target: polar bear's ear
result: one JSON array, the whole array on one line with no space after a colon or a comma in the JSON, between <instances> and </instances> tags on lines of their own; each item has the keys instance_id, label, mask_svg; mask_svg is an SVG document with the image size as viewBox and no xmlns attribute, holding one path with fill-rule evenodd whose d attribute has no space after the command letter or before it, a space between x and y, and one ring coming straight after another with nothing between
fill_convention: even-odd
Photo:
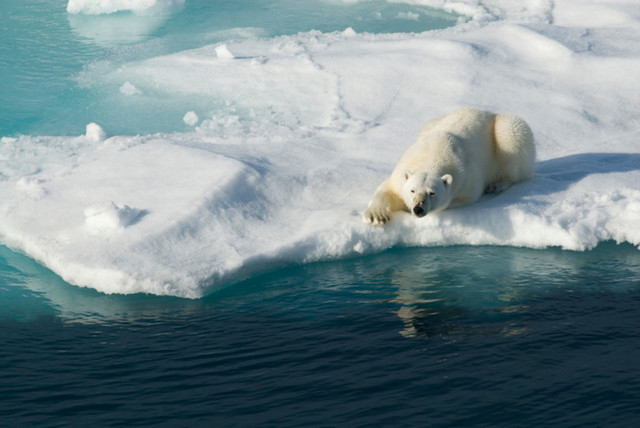
<instances>
[{"instance_id":1,"label":"polar bear's ear","mask_svg":"<svg viewBox=\"0 0 640 428\"><path fill-rule=\"evenodd\" d=\"M446 174L441 177L441 178L445 186L446 187L450 185L451 185L452 181L452 177L450 174Z\"/></svg>"},{"instance_id":2,"label":"polar bear's ear","mask_svg":"<svg viewBox=\"0 0 640 428\"><path fill-rule=\"evenodd\" d=\"M413 173L411 171L407 170L405 170L402 177L403 178L403 182L405 182L410 178Z\"/></svg>"}]
</instances>

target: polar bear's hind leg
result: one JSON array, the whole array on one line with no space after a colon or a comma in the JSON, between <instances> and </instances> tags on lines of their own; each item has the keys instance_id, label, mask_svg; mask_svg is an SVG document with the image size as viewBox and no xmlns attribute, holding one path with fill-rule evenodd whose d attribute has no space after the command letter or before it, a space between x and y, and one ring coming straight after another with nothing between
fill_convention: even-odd
<instances>
[{"instance_id":1,"label":"polar bear's hind leg","mask_svg":"<svg viewBox=\"0 0 640 428\"><path fill-rule=\"evenodd\" d=\"M494 127L494 134L496 146L496 158L499 168L499 172L494 183L489 185L487 190L498 191L506 190L510 185L533 177L535 170L535 149L533 133L528 125L523 119L516 115L510 114L500 114L496 116Z\"/></svg>"}]
</instances>

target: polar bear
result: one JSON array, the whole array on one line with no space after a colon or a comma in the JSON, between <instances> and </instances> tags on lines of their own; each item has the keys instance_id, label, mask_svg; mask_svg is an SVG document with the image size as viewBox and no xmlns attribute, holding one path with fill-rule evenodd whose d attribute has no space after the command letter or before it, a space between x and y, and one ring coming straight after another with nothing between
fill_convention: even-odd
<instances>
[{"instance_id":1,"label":"polar bear","mask_svg":"<svg viewBox=\"0 0 640 428\"><path fill-rule=\"evenodd\" d=\"M397 211L407 211L419 217L435 212L472 203L478 200L484 192L502 192L512 184L529 179L534 175L536 153L532 131L524 120L514 114L497 114L473 108L463 108L449 115L435 119L426 124L419 134L416 143L408 149L400 159L389 178L379 186L362 217L364 222L376 225L383 225L390 221L392 214Z\"/></svg>"}]
</instances>

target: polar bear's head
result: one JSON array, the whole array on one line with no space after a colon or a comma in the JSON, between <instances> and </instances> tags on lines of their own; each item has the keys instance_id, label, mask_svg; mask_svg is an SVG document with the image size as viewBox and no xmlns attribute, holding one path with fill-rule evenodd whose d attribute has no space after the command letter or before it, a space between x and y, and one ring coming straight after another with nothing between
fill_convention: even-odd
<instances>
[{"instance_id":1,"label":"polar bear's head","mask_svg":"<svg viewBox=\"0 0 640 428\"><path fill-rule=\"evenodd\" d=\"M423 217L428 213L443 210L449 205L452 199L451 187L452 177L449 173L440 177L436 175L420 171L414 173L409 171L405 171L403 177L402 198L409 211L419 217Z\"/></svg>"}]
</instances>

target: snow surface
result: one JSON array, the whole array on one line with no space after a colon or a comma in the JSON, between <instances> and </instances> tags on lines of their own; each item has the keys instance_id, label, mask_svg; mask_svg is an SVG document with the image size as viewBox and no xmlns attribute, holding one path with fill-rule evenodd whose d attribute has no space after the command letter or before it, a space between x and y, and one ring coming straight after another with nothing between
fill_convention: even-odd
<instances>
[{"instance_id":1,"label":"snow surface","mask_svg":"<svg viewBox=\"0 0 640 428\"><path fill-rule=\"evenodd\" d=\"M150 88L161 89L168 97L201 94L218 99L223 107L212 113L200 112L200 124L187 133L111 137L97 125L90 124L84 136L1 138L0 152L0 235L2 243L39 261L71 283L110 293L148 293L196 298L234 281L280 266L378 252L394 246L501 245L586 250L607 239L640 245L640 79L640 10L632 1L595 1L413 0L405 2L429 5L470 15L471 21L449 29L418 34L370 35L347 31L328 34L310 32L270 39L252 38L225 42L231 57L221 59L217 45L129 63L117 69L88 69L85 78L108 83L132 95ZM385 228L364 225L359 218L378 184L387 176L426 120L452 111L464 105L519 114L529 122L536 136L538 155L537 176L498 195L484 196L477 204L421 218L401 214Z\"/></svg>"}]
</instances>

